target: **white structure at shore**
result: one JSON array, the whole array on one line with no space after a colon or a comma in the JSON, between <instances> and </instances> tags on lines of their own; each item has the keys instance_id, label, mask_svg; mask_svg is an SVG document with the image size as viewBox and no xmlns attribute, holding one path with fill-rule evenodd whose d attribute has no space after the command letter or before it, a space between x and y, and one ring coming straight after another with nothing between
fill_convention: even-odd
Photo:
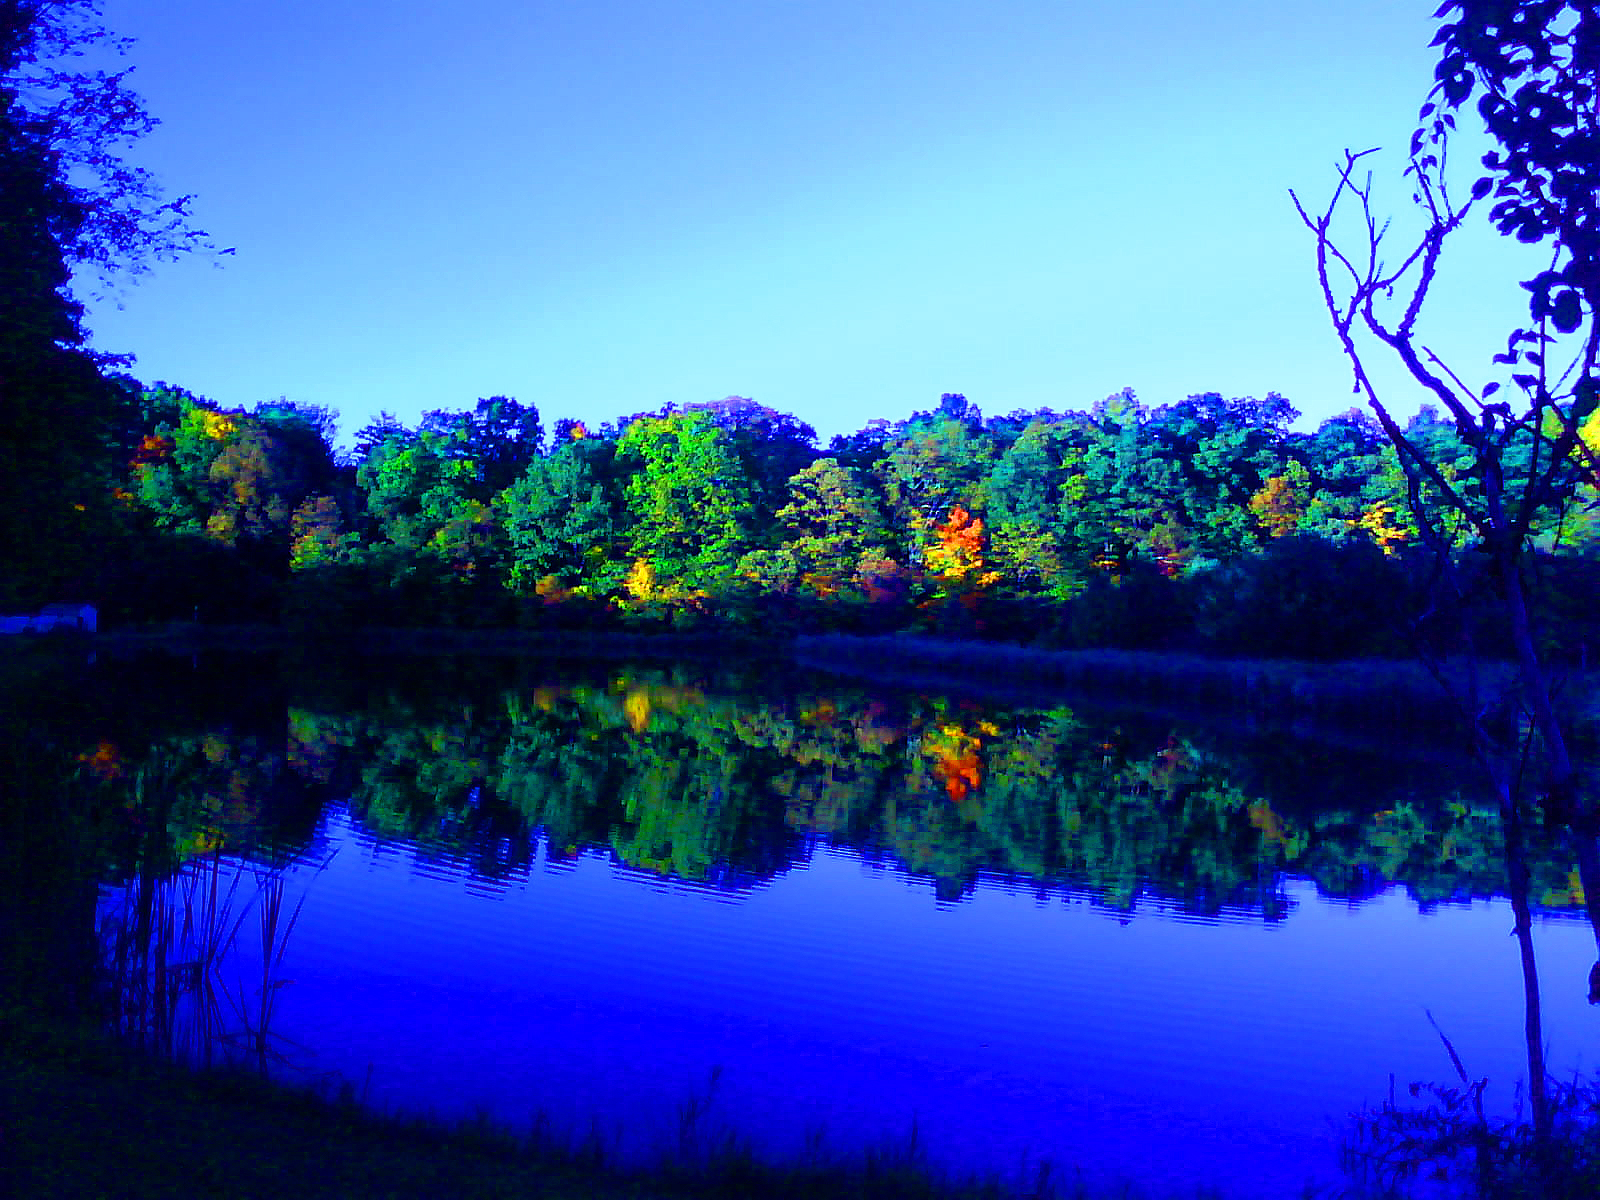
<instances>
[{"instance_id":1,"label":"white structure at shore","mask_svg":"<svg viewBox=\"0 0 1600 1200\"><path fill-rule=\"evenodd\" d=\"M97 629L97 609L91 604L51 604L44 606L37 614L0 616L0 635L30 633L41 633L62 630L95 633Z\"/></svg>"}]
</instances>

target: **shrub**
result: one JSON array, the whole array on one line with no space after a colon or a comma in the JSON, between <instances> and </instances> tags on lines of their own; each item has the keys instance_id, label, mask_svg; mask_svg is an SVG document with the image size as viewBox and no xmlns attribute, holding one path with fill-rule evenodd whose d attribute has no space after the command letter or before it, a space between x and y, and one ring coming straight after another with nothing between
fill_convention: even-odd
<instances>
[{"instance_id":1,"label":"shrub","mask_svg":"<svg viewBox=\"0 0 1600 1200\"><path fill-rule=\"evenodd\" d=\"M1311 536L1279 538L1258 554L1238 558L1197 578L1195 632L1212 648L1229 654L1322 660L1401 651L1400 629L1407 586L1402 567L1373 544L1358 540L1334 542Z\"/></svg>"}]
</instances>

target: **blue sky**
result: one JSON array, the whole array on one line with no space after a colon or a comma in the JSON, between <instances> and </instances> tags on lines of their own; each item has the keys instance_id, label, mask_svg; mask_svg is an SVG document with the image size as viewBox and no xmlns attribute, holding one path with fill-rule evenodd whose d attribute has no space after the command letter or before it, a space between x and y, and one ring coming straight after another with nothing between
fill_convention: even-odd
<instances>
[{"instance_id":1,"label":"blue sky","mask_svg":"<svg viewBox=\"0 0 1600 1200\"><path fill-rule=\"evenodd\" d=\"M406 420L499 393L593 424L644 409L743 395L811 422L826 437L934 405L942 392L963 392L988 414L1035 407L1083 408L1126 386L1154 406L1198 392L1286 396L1314 422L1351 406L1350 378L1319 300L1310 243L1286 192L1322 203L1343 148L1388 147L1375 166L1398 225L1408 221L1400 155L1431 81L1432 0L1077 0L854 0L587 1L105 0L107 22L135 39L132 82L164 124L136 152L175 193L195 193L197 220L236 256L169 265L88 314L98 349L136 354L136 376L179 384L231 408L282 397L337 409L344 439L383 408ZM1450 256L1424 337L1469 376L1482 372L1520 314L1529 258L1476 221ZM1422 397L1388 370L1378 378L1404 412Z\"/></svg>"}]
</instances>

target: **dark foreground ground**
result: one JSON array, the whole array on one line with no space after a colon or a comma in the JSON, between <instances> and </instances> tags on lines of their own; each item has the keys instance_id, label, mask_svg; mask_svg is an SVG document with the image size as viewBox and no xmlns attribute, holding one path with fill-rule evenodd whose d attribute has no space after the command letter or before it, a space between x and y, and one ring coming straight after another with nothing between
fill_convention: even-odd
<instances>
[{"instance_id":1,"label":"dark foreground ground","mask_svg":"<svg viewBox=\"0 0 1600 1200\"><path fill-rule=\"evenodd\" d=\"M879 1200L974 1200L1016 1193L992 1183L939 1180L918 1165L914 1149L851 1165L761 1166L734 1151L644 1172L614 1172L579 1148L536 1148L502 1130L383 1117L347 1101L266 1083L248 1073L193 1072L36 1019L13 1019L0 1034L0 1194L44 1200L229 1197L298 1200L326 1198L599 1198L603 1200L677 1200L698 1197L786 1200L827 1196ZM1071 1199L1090 1195L1069 1180L1046 1180L1027 1194Z\"/></svg>"}]
</instances>

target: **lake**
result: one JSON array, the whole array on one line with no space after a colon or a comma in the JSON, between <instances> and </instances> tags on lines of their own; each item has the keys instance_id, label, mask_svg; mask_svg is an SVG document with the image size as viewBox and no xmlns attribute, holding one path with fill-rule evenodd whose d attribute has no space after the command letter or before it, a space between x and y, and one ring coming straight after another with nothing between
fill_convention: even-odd
<instances>
[{"instance_id":1,"label":"lake","mask_svg":"<svg viewBox=\"0 0 1600 1200\"><path fill-rule=\"evenodd\" d=\"M768 1156L856 1150L915 1137L936 1164L1023 1179L1039 1165L1158 1188L1214 1184L1237 1196L1281 1196L1339 1181L1338 1146L1352 1112L1418 1080L1455 1081L1438 1023L1496 1111L1509 1111L1523 1067L1522 984L1495 808L1458 751L1084 708L1057 698L977 699L885 688L766 668L423 661L305 678L254 663L197 661L163 669L182 700L127 716L119 699L149 691L150 665L110 665L77 758L115 804L100 849L102 934L139 890L115 884L161 858L154 846L244 872L234 911L243 912L270 867L286 902L269 1045L281 1075L346 1081L372 1105L542 1125L640 1161L680 1143L687 1104L710 1103L688 1132L701 1142L731 1131ZM1560 849L1535 838L1531 863L1551 1071L1592 1068L1597 1014L1585 1001L1595 943ZM251 917L228 961L248 1012L261 958Z\"/></svg>"}]
</instances>

